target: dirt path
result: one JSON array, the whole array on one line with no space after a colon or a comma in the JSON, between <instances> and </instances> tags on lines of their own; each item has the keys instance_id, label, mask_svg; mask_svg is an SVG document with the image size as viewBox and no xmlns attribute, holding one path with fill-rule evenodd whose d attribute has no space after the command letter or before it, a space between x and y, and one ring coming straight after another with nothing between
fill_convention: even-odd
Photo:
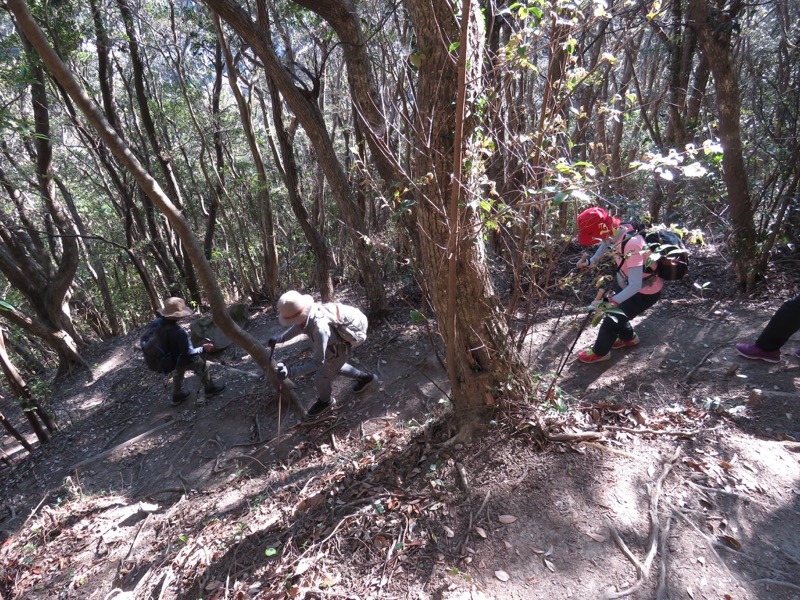
<instances>
[{"instance_id":1,"label":"dirt path","mask_svg":"<svg viewBox=\"0 0 800 600\"><path fill-rule=\"evenodd\" d=\"M698 298L663 301L635 325L643 343L597 365L566 364L559 394L535 414L525 405L505 409L547 423L556 441L546 443L524 427L512 430L503 417L490 424L488 434L468 447L442 445L448 437L445 375L427 344L425 332L399 319L376 332L356 353L365 368L380 373L380 385L362 396L352 396L344 380L334 392L343 406L329 419L311 427L300 425L288 406L282 408L279 433L276 396L250 361L230 348L212 366L229 387L209 403L170 408L162 383L133 358L132 337L96 348L94 381L76 381L61 391L63 432L26 461L2 469L0 516L0 593L5 598L282 598L487 598L681 598L785 600L800 598L800 456L793 440L800 439L800 360L786 356L780 364L754 363L735 356L733 342L754 337L779 302L755 306ZM529 335L532 372L547 374L574 340L573 317L558 318L556 305ZM269 314L259 314L250 329L260 340L278 328ZM302 343L281 350L283 359L296 360L305 350ZM298 394L310 405L309 382L299 381ZM596 328L580 338L576 350L591 344Z\"/></svg>"}]
</instances>

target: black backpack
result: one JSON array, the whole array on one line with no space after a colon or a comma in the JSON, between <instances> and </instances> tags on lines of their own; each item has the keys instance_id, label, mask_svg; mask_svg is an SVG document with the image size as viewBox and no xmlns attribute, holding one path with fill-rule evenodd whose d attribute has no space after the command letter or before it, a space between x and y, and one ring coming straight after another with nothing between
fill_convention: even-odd
<instances>
[{"instance_id":1,"label":"black backpack","mask_svg":"<svg viewBox=\"0 0 800 600\"><path fill-rule=\"evenodd\" d=\"M656 275L667 281L674 281L679 280L687 274L689 267L689 253L678 234L670 230L657 228L649 229L645 226L633 224L632 231L623 242L621 248L623 256L625 252L625 244L634 235L642 235L651 252L644 272Z\"/></svg>"},{"instance_id":2,"label":"black backpack","mask_svg":"<svg viewBox=\"0 0 800 600\"><path fill-rule=\"evenodd\" d=\"M144 358L146 364L150 370L160 373L165 374L172 372L176 366L177 358L173 354L166 350L162 337L163 325L161 318L159 318L150 323L140 338L140 345Z\"/></svg>"}]
</instances>

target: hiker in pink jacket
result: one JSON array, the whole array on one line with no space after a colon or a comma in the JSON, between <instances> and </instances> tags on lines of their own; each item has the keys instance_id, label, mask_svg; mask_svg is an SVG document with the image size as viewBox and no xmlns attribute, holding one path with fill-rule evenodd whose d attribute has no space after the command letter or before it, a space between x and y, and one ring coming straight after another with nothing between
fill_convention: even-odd
<instances>
[{"instance_id":1,"label":"hiker in pink jacket","mask_svg":"<svg viewBox=\"0 0 800 600\"><path fill-rule=\"evenodd\" d=\"M621 224L620 219L611 216L601 207L592 207L581 212L578 217L578 242L583 246L590 246L599 242L599 247L590 259L577 263L579 268L595 267L606 254L611 253L618 267L616 278L621 291L607 295L607 301L624 314L607 315L603 320L596 340L591 349L581 351L578 355L580 361L588 364L611 359L611 350L632 347L640 342L630 322L633 318L642 314L659 300L664 280L645 269L647 258L650 253L644 238L629 225ZM599 303L594 303L590 308L595 308Z\"/></svg>"}]
</instances>

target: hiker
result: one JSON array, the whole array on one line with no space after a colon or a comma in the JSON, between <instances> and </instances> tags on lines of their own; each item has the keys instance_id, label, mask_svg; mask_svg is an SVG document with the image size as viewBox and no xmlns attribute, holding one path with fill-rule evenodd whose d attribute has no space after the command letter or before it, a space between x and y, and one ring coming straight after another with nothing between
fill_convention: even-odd
<instances>
[{"instance_id":1,"label":"hiker","mask_svg":"<svg viewBox=\"0 0 800 600\"><path fill-rule=\"evenodd\" d=\"M183 299L178 297L170 297L164 303L164 307L157 311L159 317L155 322L157 334L160 338L160 345L164 354L170 357L172 367L173 379L172 406L178 405L187 399L190 395L190 391L182 391L182 384L186 370L191 370L200 376L206 397L212 396L221 392L226 388L224 384L214 384L206 361L202 355L213 351L215 346L211 343L206 343L197 349L192 345L189 335L179 324L180 320L193 314L193 309L189 308Z\"/></svg>"},{"instance_id":2,"label":"hiker","mask_svg":"<svg viewBox=\"0 0 800 600\"><path fill-rule=\"evenodd\" d=\"M336 303L316 303L312 297L295 291L288 291L280 297L277 304L278 320L281 325L290 328L282 334L270 338L267 343L271 349L301 334L307 335L312 345L312 356L309 361L290 367L281 362L277 363L276 368L279 379L293 378L315 372L316 378L317 400L307 413L307 418L312 419L319 417L337 404L332 394L332 382L338 374L357 380L352 389L354 393L361 393L377 379L377 375L364 372L347 363L353 347L366 338L366 317L355 307ZM358 326L351 331L359 337L345 340L352 335L341 326L345 322L354 323Z\"/></svg>"},{"instance_id":3,"label":"hiker","mask_svg":"<svg viewBox=\"0 0 800 600\"><path fill-rule=\"evenodd\" d=\"M780 362L781 356L780 349L800 328L800 293L781 305L771 318L768 323L754 343L739 343L735 346L738 353L745 358L775 363ZM800 347L793 354L800 359Z\"/></svg>"},{"instance_id":4,"label":"hiker","mask_svg":"<svg viewBox=\"0 0 800 600\"><path fill-rule=\"evenodd\" d=\"M606 301L625 314L614 313L605 316L601 324L597 338L592 348L579 352L578 358L581 362L590 363L605 361L611 359L611 350L636 346L640 341L630 322L633 318L642 314L658 301L664 283L661 277L645 271L646 260L650 252L642 235L635 234L631 225L621 224L620 219L611 216L601 207L591 207L580 213L577 219L579 244L588 247L600 241L600 246L591 258L581 260L576 266L581 269L593 268L611 250L617 265L617 282L622 290L607 297ZM595 301L588 308L594 311L601 301ZM624 243L624 256L622 249Z\"/></svg>"}]
</instances>

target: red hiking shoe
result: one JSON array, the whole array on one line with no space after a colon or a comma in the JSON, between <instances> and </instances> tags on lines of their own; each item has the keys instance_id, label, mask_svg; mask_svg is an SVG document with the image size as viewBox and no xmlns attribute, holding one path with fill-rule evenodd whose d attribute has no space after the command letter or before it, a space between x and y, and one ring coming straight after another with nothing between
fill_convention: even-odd
<instances>
[{"instance_id":1,"label":"red hiking shoe","mask_svg":"<svg viewBox=\"0 0 800 600\"><path fill-rule=\"evenodd\" d=\"M605 361L610 360L611 356L610 352L605 355L598 355L594 353L591 349L581 351L578 355L578 359L582 362L587 363L592 363Z\"/></svg>"},{"instance_id":2,"label":"red hiking shoe","mask_svg":"<svg viewBox=\"0 0 800 600\"><path fill-rule=\"evenodd\" d=\"M634 334L634 337L630 340L624 341L618 337L612 346L612 349L618 349L632 347L638 345L640 341L638 335Z\"/></svg>"}]
</instances>

